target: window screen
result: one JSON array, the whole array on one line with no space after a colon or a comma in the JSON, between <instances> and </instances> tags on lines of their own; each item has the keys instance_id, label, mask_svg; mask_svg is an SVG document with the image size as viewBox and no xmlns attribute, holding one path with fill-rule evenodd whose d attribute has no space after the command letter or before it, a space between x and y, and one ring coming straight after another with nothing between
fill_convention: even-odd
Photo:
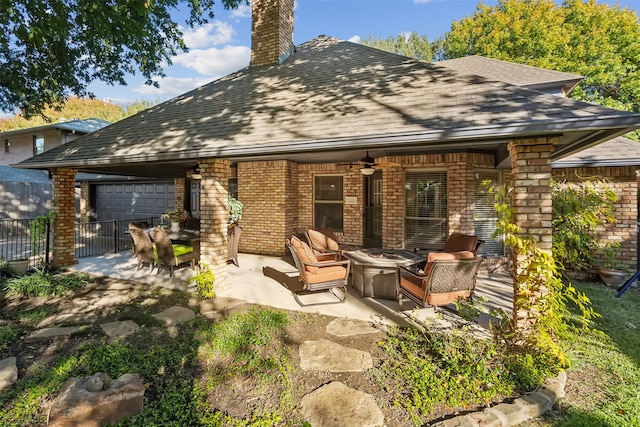
<instances>
[{"instance_id":1,"label":"window screen","mask_svg":"<svg viewBox=\"0 0 640 427\"><path fill-rule=\"evenodd\" d=\"M409 249L431 250L440 249L444 246L448 235L447 186L447 171L432 172L426 171L407 171L405 178L405 225L404 248Z\"/></svg>"},{"instance_id":2,"label":"window screen","mask_svg":"<svg viewBox=\"0 0 640 427\"><path fill-rule=\"evenodd\" d=\"M475 178L474 215L474 227L476 236L485 241L478 254L485 256L500 256L504 255L504 246L502 237L493 238L493 234L496 228L497 216L494 206L494 194L488 192L487 184L492 185L499 185L501 181L500 178L500 171L475 171Z\"/></svg>"}]
</instances>

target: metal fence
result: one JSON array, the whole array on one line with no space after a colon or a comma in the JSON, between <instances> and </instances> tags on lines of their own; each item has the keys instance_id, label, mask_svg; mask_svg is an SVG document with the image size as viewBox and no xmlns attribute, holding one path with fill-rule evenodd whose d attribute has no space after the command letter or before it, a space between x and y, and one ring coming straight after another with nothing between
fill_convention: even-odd
<instances>
[{"instance_id":1,"label":"metal fence","mask_svg":"<svg viewBox=\"0 0 640 427\"><path fill-rule=\"evenodd\" d=\"M132 248L132 240L126 232L130 222L145 221L152 227L160 224L160 217L146 217L134 219L84 222L75 222L75 254L76 258L95 256L127 250ZM30 225L32 219L19 219L17 220L0 220L0 259L9 260L25 258L29 258L31 267L44 263L48 263L50 255L49 251L52 234L49 229L41 242L32 240Z\"/></svg>"}]
</instances>

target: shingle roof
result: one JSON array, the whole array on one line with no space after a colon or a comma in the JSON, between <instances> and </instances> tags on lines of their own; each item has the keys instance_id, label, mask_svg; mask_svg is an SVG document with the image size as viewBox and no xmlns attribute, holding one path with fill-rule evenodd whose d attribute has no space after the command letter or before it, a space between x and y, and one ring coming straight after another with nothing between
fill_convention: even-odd
<instances>
[{"instance_id":1,"label":"shingle roof","mask_svg":"<svg viewBox=\"0 0 640 427\"><path fill-rule=\"evenodd\" d=\"M361 147L394 146L402 144L448 144L456 141L503 138L615 127L640 126L640 115L623 112L553 96L472 75L465 75L444 66L420 61L325 36L321 36L297 47L293 55L280 65L246 68L203 86L24 162L21 167L76 167L87 170L116 165L217 157L235 158L252 155L303 153Z\"/></svg>"},{"instance_id":2,"label":"shingle roof","mask_svg":"<svg viewBox=\"0 0 640 427\"><path fill-rule=\"evenodd\" d=\"M438 62L438 64L446 66L459 71L462 73L474 74L494 80L502 81L510 84L537 89L554 87L556 88L567 87L571 88L580 82L584 77L571 73L552 70L474 55L472 56L462 57Z\"/></svg>"},{"instance_id":3,"label":"shingle roof","mask_svg":"<svg viewBox=\"0 0 640 427\"><path fill-rule=\"evenodd\" d=\"M556 161L552 162L552 167L556 168L575 167L593 167L616 166L633 166L640 165L640 142L624 137L617 137Z\"/></svg>"},{"instance_id":4,"label":"shingle roof","mask_svg":"<svg viewBox=\"0 0 640 427\"><path fill-rule=\"evenodd\" d=\"M22 134L26 132L39 132L51 129L59 129L87 134L88 133L94 132L111 124L109 121L95 118L81 120L77 119L63 122L57 122L30 128L26 128L0 132L1 137L7 137L16 134Z\"/></svg>"}]
</instances>

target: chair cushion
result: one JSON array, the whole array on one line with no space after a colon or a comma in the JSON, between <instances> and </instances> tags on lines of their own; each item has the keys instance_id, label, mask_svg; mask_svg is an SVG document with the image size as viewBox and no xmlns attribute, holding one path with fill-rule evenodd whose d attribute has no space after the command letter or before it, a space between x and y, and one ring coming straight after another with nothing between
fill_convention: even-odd
<instances>
[{"instance_id":1,"label":"chair cushion","mask_svg":"<svg viewBox=\"0 0 640 427\"><path fill-rule=\"evenodd\" d=\"M305 270L311 273L317 273L317 268L306 264L311 263L317 263L318 261L315 255L311 249L307 244L293 235L290 241L292 245L296 251L300 259L305 265Z\"/></svg>"},{"instance_id":2,"label":"chair cushion","mask_svg":"<svg viewBox=\"0 0 640 427\"><path fill-rule=\"evenodd\" d=\"M193 252L194 248L192 246L180 244L173 244L172 246L174 251L174 255L177 257Z\"/></svg>"},{"instance_id":3,"label":"chair cushion","mask_svg":"<svg viewBox=\"0 0 640 427\"><path fill-rule=\"evenodd\" d=\"M402 288L421 300L424 300L425 293L425 289L424 289L422 280L419 279L413 276L407 275L401 275L400 280L400 284L401 288Z\"/></svg>"},{"instance_id":4,"label":"chair cushion","mask_svg":"<svg viewBox=\"0 0 640 427\"><path fill-rule=\"evenodd\" d=\"M310 229L308 233L309 238L313 246L327 250L335 251L339 250L339 246L337 242L333 239L329 237L321 231Z\"/></svg>"},{"instance_id":5,"label":"chair cushion","mask_svg":"<svg viewBox=\"0 0 640 427\"><path fill-rule=\"evenodd\" d=\"M468 235L455 232L450 235L447 241L443 250L443 252L473 251L477 245L478 237L473 235Z\"/></svg>"},{"instance_id":6,"label":"chair cushion","mask_svg":"<svg viewBox=\"0 0 640 427\"><path fill-rule=\"evenodd\" d=\"M311 273L306 275L307 281L310 283L318 283L336 280L342 280L346 279L346 268L341 266L328 266L326 267L317 268L317 273Z\"/></svg>"},{"instance_id":7,"label":"chair cushion","mask_svg":"<svg viewBox=\"0 0 640 427\"><path fill-rule=\"evenodd\" d=\"M475 258L475 256L472 252L468 251L459 251L457 252L430 252L427 257L427 263L424 270L424 275L426 276L430 270L433 265L433 262L437 260L447 260L470 259Z\"/></svg>"}]
</instances>

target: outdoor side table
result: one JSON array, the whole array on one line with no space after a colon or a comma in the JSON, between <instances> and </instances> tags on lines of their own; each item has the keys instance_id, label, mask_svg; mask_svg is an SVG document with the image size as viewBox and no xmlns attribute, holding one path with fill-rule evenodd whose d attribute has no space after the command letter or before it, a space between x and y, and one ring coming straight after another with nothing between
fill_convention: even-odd
<instances>
[{"instance_id":1,"label":"outdoor side table","mask_svg":"<svg viewBox=\"0 0 640 427\"><path fill-rule=\"evenodd\" d=\"M356 289L360 291L361 297L369 297L389 299L397 299L396 276L396 271L398 266L412 266L425 259L423 255L416 254L412 251L397 249L386 249L372 248L345 252L343 255L351 260L352 278L353 284Z\"/></svg>"}]
</instances>

